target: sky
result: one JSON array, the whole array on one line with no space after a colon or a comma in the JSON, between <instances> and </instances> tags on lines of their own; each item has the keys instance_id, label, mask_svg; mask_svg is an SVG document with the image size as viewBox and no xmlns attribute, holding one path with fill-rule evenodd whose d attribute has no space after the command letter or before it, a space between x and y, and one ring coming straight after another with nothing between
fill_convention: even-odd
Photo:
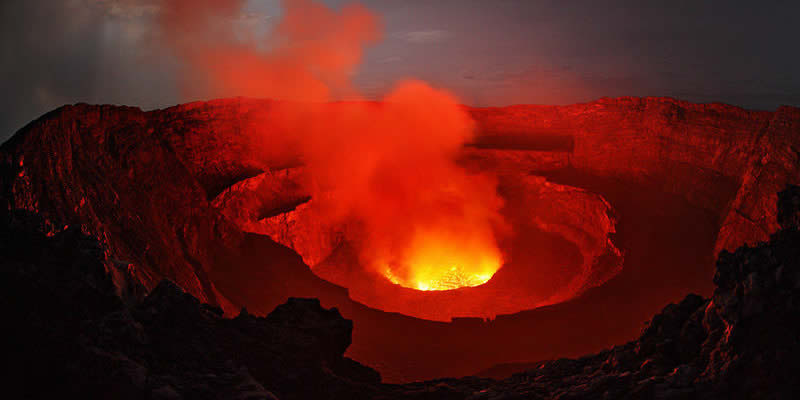
<instances>
[{"instance_id":1,"label":"sky","mask_svg":"<svg viewBox=\"0 0 800 400\"><path fill-rule=\"evenodd\" d=\"M800 1L730 1L534 0L361 0L362 4L382 18L383 39L368 49L352 81L365 97L379 99L401 78L419 78L455 94L462 103L475 106L498 106L514 104L572 104L609 96L669 96L697 102L722 102L754 109L772 110L781 105L800 106L800 54L798 50ZM48 110L78 102L134 105L148 110L217 96L180 90L181 61L164 46L155 26L163 0L3 0L0 4L0 65L2 97L0 103L0 142ZM278 0L248 0L237 22L245 30L268 31L283 14ZM336 9L348 2L340 0L323 0Z\"/></svg>"}]
</instances>

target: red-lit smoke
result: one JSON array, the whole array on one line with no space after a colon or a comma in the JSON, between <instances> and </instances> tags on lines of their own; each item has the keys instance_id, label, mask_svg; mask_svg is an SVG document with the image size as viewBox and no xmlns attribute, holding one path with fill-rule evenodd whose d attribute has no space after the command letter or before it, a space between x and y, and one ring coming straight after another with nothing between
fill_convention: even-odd
<instances>
[{"instance_id":1,"label":"red-lit smoke","mask_svg":"<svg viewBox=\"0 0 800 400\"><path fill-rule=\"evenodd\" d=\"M364 47L380 38L380 20L363 7L354 3L334 11L323 4L310 0L282 0L284 14L279 22L261 34L242 25L244 0L165 0L160 20L165 41L184 64L184 90L191 91L197 84L217 95L230 95L304 101L326 101L338 96L355 94L349 84L349 78L360 62Z\"/></svg>"},{"instance_id":2,"label":"red-lit smoke","mask_svg":"<svg viewBox=\"0 0 800 400\"><path fill-rule=\"evenodd\" d=\"M285 14L266 37L254 37L237 31L235 22L244 1L172 0L163 11L162 23L167 42L187 65L187 77L207 79L215 93L292 100L280 103L273 111L273 125L296 140L313 180L311 187L314 203L321 218L334 223L349 220L357 221L364 231L351 240L357 247L364 265L400 284L420 289L441 289L463 279L466 286L486 282L503 262L494 237L496 228L503 225L498 211L502 204L495 191L496 184L490 177L470 175L453 161L462 145L473 137L474 124L452 95L412 79L398 84L380 103L363 102L323 103L343 98L359 98L349 81L361 58L364 47L380 38L379 18L355 3L336 11L312 0L283 0Z\"/></svg>"}]
</instances>

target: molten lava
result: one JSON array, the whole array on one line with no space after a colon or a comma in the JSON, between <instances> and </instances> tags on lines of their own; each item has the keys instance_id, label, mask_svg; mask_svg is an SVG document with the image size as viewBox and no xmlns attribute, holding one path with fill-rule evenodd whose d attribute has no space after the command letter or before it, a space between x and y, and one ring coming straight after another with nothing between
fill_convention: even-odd
<instances>
[{"instance_id":1,"label":"molten lava","mask_svg":"<svg viewBox=\"0 0 800 400\"><path fill-rule=\"evenodd\" d=\"M487 282L491 279L492 275L468 274L461 268L457 266L453 266L448 269L444 269L438 278L425 281L421 281L412 282L402 281L396 277L390 268L387 268L384 274L387 279L393 283L402 286L422 291L451 290L466 287L472 287L481 285Z\"/></svg>"},{"instance_id":2,"label":"molten lava","mask_svg":"<svg viewBox=\"0 0 800 400\"><path fill-rule=\"evenodd\" d=\"M502 255L492 241L479 235L449 234L434 231L416 235L408 249L406 249L402 262L405 268L401 268L395 263L388 263L382 274L394 284L422 291L437 290L448 290L481 285L489 281L502 264Z\"/></svg>"}]
</instances>

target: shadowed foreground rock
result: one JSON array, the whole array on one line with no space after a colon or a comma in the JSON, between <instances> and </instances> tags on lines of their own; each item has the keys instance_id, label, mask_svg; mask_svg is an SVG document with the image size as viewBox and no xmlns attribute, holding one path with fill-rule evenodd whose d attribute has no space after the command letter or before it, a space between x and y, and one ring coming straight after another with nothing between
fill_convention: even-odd
<instances>
[{"instance_id":1,"label":"shadowed foreground rock","mask_svg":"<svg viewBox=\"0 0 800 400\"><path fill-rule=\"evenodd\" d=\"M798 222L800 214L800 187L792 186L779 194L778 213L781 230L773 234L769 242L720 254L714 279L716 287L710 300L691 294L678 304L670 304L652 319L639 339L592 356L544 362L536 368L489 386L474 398L498 399L523 398L593 399L605 398L666 399L747 398L792 399L800 390L800 319L800 226Z\"/></svg>"},{"instance_id":2,"label":"shadowed foreground rock","mask_svg":"<svg viewBox=\"0 0 800 400\"><path fill-rule=\"evenodd\" d=\"M352 323L342 318L336 309L324 310L315 299L291 299L263 319L244 312L232 319L223 319L221 309L201 303L171 282L163 280L147 297L123 296L111 279L103 252L94 240L70 229L50 237L38 232L43 222L31 214L14 214L1 224L0 239L3 305L8 323L4 344L10 352L5 359L13 371L12 382L32 397L130 398L257 399L362 398L385 399L619 399L793 398L800 388L800 237L800 187L790 187L779 195L777 219L782 228L765 243L720 254L714 281L717 286L710 300L691 294L678 304L667 305L645 328L639 339L587 357L542 362L535 368L502 381L467 377L398 385L381 385L378 373L342 356L350 342Z\"/></svg>"},{"instance_id":3,"label":"shadowed foreground rock","mask_svg":"<svg viewBox=\"0 0 800 400\"><path fill-rule=\"evenodd\" d=\"M43 223L33 214L16 214L0 228L0 244L3 303L7 320L4 361L10 366L17 391L25 397L143 399L254 399L369 398L368 384L375 386L380 380L378 373L342 356L351 341L352 322L343 318L336 309L324 310L316 299L291 299L265 318L250 315L244 310L235 319L222 318L222 309L204 304L170 281L162 281L143 299L130 298L123 302L107 270L109 264L103 257L103 251L95 240L71 228L50 237L36 231Z\"/></svg>"}]
</instances>

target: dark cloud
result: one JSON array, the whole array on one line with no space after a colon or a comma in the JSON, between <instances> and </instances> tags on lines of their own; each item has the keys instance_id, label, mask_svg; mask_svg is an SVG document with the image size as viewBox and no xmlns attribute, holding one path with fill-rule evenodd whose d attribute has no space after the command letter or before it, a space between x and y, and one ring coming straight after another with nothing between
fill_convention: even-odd
<instances>
[{"instance_id":1,"label":"dark cloud","mask_svg":"<svg viewBox=\"0 0 800 400\"><path fill-rule=\"evenodd\" d=\"M603 96L673 96L700 102L721 101L750 108L773 109L781 104L800 105L800 53L795 42L800 35L800 1L745 2L724 0L652 2L628 0L607 1L505 0L362 0L363 4L384 17L386 40L369 51L354 80L364 94L379 97L398 79L415 76L454 91L465 104L498 105L517 103L568 103L586 101ZM186 94L175 81L180 67L172 53L164 48L154 23L163 0L3 0L0 4L0 22L4 33L0 40L0 80L4 96L0 102L0 142L26 123L61 104L80 102L130 104L149 109L206 97L203 93ZM279 11L278 0L248 0L240 18L243 29L266 29ZM325 0L338 7L347 0Z\"/></svg>"},{"instance_id":2,"label":"dark cloud","mask_svg":"<svg viewBox=\"0 0 800 400\"><path fill-rule=\"evenodd\" d=\"M430 43L437 43L441 42L447 38L448 32L441 30L422 30L403 32L399 32L391 36L412 43L417 43L421 44Z\"/></svg>"},{"instance_id":3,"label":"dark cloud","mask_svg":"<svg viewBox=\"0 0 800 400\"><path fill-rule=\"evenodd\" d=\"M388 43L374 50L374 60L402 51L405 62L382 66L379 73L371 64L362 69L374 81L388 77L414 74L454 90L467 104L498 105L516 103L554 104L587 101L603 96L675 96L697 101L721 101L751 108L772 109L782 104L800 105L800 52L794 51L800 30L795 17L800 14L800 1L749 2L724 0L651 2L635 0L600 1L514 0L493 1L471 0L403 1L367 0L367 4L386 16L387 29L391 31L423 31L433 29L448 32L447 41L435 45L402 47L402 43Z\"/></svg>"},{"instance_id":4,"label":"dark cloud","mask_svg":"<svg viewBox=\"0 0 800 400\"><path fill-rule=\"evenodd\" d=\"M0 99L0 140L5 140L25 124L45 112L67 103L85 102L139 105L146 108L178 101L171 78L172 62L162 54L148 51L149 45L155 40L147 22L149 16L158 11L155 4L147 2L67 0L4 0L0 6L0 23L4 32L0 39L0 73L4 77L0 82L3 95Z\"/></svg>"}]
</instances>

